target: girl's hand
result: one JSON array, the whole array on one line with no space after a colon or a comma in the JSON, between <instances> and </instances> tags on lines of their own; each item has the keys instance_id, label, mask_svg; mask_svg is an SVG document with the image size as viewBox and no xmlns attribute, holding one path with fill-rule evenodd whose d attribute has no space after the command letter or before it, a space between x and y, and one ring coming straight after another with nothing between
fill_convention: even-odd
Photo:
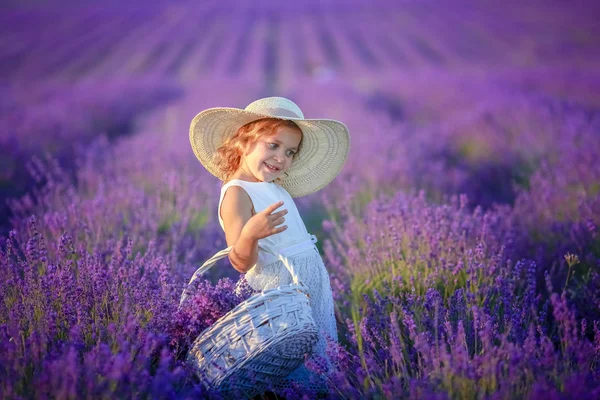
<instances>
[{"instance_id":1,"label":"girl's hand","mask_svg":"<svg viewBox=\"0 0 600 400\"><path fill-rule=\"evenodd\" d=\"M244 226L241 234L253 240L258 240L281 232L287 229L287 225L277 226L282 224L285 220L284 216L288 213L287 209L283 209L277 212L273 212L283 205L283 201L280 201L267 207L267 208L251 217Z\"/></svg>"}]
</instances>

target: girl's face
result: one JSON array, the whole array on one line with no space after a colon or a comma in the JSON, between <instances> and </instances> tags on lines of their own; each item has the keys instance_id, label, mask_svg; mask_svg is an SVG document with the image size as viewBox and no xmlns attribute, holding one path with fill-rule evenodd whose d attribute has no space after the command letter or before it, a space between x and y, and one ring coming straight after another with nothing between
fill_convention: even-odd
<instances>
[{"instance_id":1,"label":"girl's face","mask_svg":"<svg viewBox=\"0 0 600 400\"><path fill-rule=\"evenodd\" d=\"M302 133L297 129L284 126L280 126L276 130L274 134L269 136L265 135L261 136L254 144L253 143L242 157L242 163L241 167L249 179L253 178L259 181L270 182L282 176L291 166L294 154L297 152L302 138Z\"/></svg>"}]
</instances>

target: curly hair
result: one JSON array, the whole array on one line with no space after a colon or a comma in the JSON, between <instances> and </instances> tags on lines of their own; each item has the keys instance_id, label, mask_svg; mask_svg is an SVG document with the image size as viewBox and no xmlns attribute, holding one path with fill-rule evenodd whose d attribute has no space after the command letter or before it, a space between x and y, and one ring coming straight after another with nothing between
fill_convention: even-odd
<instances>
[{"instance_id":1,"label":"curly hair","mask_svg":"<svg viewBox=\"0 0 600 400\"><path fill-rule=\"evenodd\" d=\"M236 171L240 168L242 156L245 150L258 141L264 135L269 136L273 135L279 127L283 126L300 130L299 126L293 121L273 118L263 118L246 124L240 127L235 134L226 139L222 145L217 150L214 156L214 161L216 165L222 173L221 179L226 183ZM302 138L297 150L293 156L292 161L296 158L302 147Z\"/></svg>"}]
</instances>

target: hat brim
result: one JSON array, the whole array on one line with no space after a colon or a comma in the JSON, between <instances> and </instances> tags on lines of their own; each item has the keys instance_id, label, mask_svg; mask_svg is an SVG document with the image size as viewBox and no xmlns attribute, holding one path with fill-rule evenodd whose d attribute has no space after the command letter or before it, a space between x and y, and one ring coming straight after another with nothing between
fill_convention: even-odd
<instances>
[{"instance_id":1,"label":"hat brim","mask_svg":"<svg viewBox=\"0 0 600 400\"><path fill-rule=\"evenodd\" d=\"M213 156L226 139L235 134L240 127L248 123L265 118L273 118L293 121L299 126L303 133L302 148L293 162L285 177L281 177L281 186L285 188L292 197L300 197L316 192L329 184L340 172L347 158L350 145L350 139L348 129L342 122L328 119L304 119L288 117L280 117L259 114L241 109L220 107L208 109L201 112L194 117L190 126L190 142L195 155L201 163L208 171L219 179L223 180L222 173L213 160Z\"/></svg>"}]
</instances>

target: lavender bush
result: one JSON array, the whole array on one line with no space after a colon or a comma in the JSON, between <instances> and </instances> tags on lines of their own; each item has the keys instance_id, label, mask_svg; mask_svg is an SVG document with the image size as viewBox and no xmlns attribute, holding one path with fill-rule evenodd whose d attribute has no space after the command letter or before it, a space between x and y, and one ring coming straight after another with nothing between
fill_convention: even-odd
<instances>
[{"instance_id":1,"label":"lavender bush","mask_svg":"<svg viewBox=\"0 0 600 400\"><path fill-rule=\"evenodd\" d=\"M33 217L29 220L28 241L22 247L17 243L16 234L12 231L0 258L2 265L2 307L0 311L2 334L3 379L1 389L4 397L24 396L93 397L99 396L136 397L170 396L200 389L185 389L190 376L169 351L168 337L160 332L166 332L176 305L173 297L177 284L171 280L168 263L150 247L145 254L132 254L133 243L131 239L118 244L111 253L87 253L84 246L65 232L58 242L50 243L39 233L37 220Z\"/></svg>"},{"instance_id":2,"label":"lavender bush","mask_svg":"<svg viewBox=\"0 0 600 400\"><path fill-rule=\"evenodd\" d=\"M346 317L344 325L351 350L332 345L332 354L340 363L340 371L331 375L331 388L354 398L401 395L409 397L501 397L556 396L571 386L584 395L600 391L598 363L600 338L599 321L581 318L582 308L575 309L567 296L573 286L572 280L555 289L551 273L544 271L544 284L539 287L539 268L533 260L511 260L519 250L519 234L514 228L507 208L482 213L479 208L471 212L465 210L465 197L440 206L426 204L422 192L419 196L401 195L387 201L373 201L360 219L348 214L344 224L326 221L325 226L334 233L325 248L328 264L335 270L332 276L338 312ZM580 261L569 253L565 258L569 271Z\"/></svg>"},{"instance_id":3,"label":"lavender bush","mask_svg":"<svg viewBox=\"0 0 600 400\"><path fill-rule=\"evenodd\" d=\"M17 83L3 85L2 90L4 94L0 107L0 146L3 150L0 160L0 186L2 190L0 197L0 218L4 221L11 216L5 202L8 198L21 196L33 187L35 183L28 172L26 166L32 156L50 155L58 160L69 173L75 168L74 161L79 147L88 145L97 135L105 135L109 138L130 133L134 128L136 116L174 98L178 92L174 85L149 81L130 81L123 82L115 81L70 85L50 83L36 85ZM8 233L7 226L2 223L2 234Z\"/></svg>"}]
</instances>

